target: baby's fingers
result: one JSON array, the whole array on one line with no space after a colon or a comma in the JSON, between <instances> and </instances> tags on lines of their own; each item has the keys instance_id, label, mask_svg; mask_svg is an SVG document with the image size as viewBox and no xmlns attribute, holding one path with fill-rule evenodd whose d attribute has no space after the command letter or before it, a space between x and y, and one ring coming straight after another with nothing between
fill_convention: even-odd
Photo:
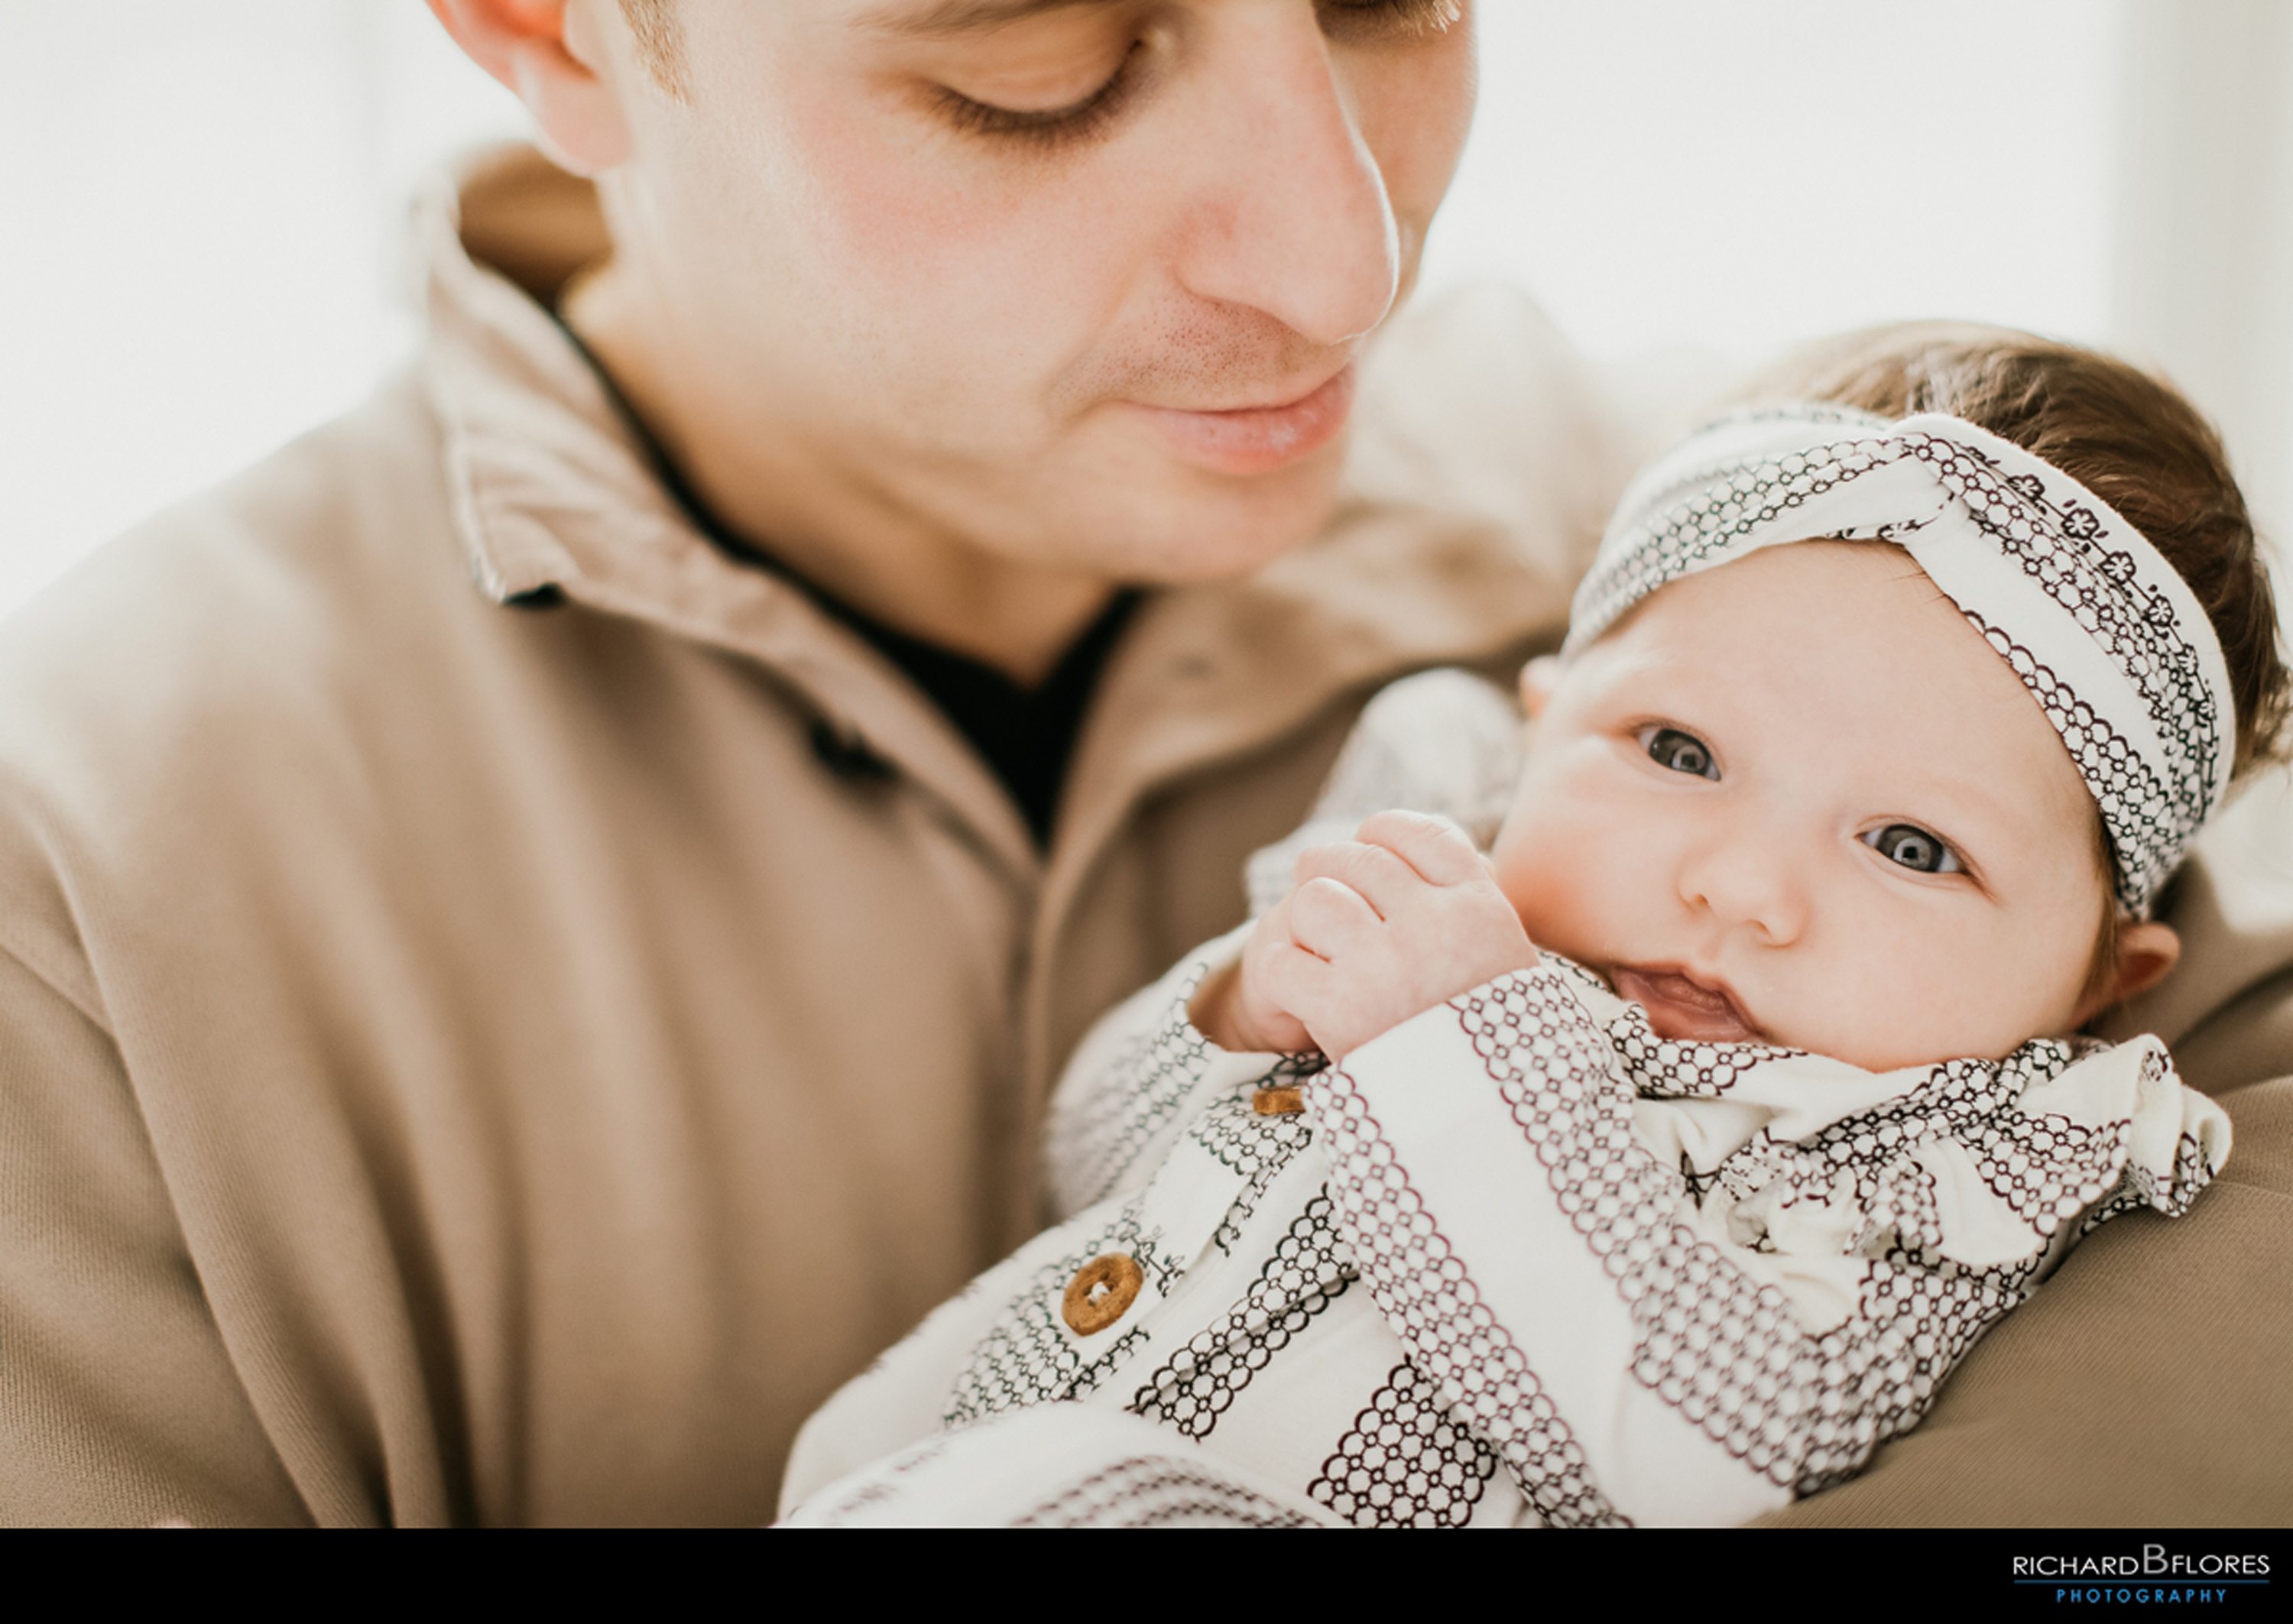
<instances>
[{"instance_id":1,"label":"baby's fingers","mask_svg":"<svg viewBox=\"0 0 2293 1624\"><path fill-rule=\"evenodd\" d=\"M1252 958L1250 967L1253 995L1268 1006L1294 1019L1302 1019L1300 1006L1312 1003L1327 987L1332 971L1328 963L1292 943L1269 944Z\"/></svg>"},{"instance_id":2,"label":"baby's fingers","mask_svg":"<svg viewBox=\"0 0 2293 1624\"><path fill-rule=\"evenodd\" d=\"M1459 828L1448 820L1423 813L1404 811L1389 811L1372 815L1357 830L1357 841L1391 852L1427 881L1438 885L1453 885L1478 880L1487 873L1479 852Z\"/></svg>"},{"instance_id":3,"label":"baby's fingers","mask_svg":"<svg viewBox=\"0 0 2293 1624\"><path fill-rule=\"evenodd\" d=\"M1308 880L1292 893L1285 905L1291 941L1308 952L1327 961L1373 939L1381 923L1379 915L1358 892L1336 879L1321 877Z\"/></svg>"},{"instance_id":4,"label":"baby's fingers","mask_svg":"<svg viewBox=\"0 0 2293 1624\"><path fill-rule=\"evenodd\" d=\"M1310 847L1298 856L1292 875L1300 885L1317 878L1335 881L1359 894L1381 918L1391 919L1414 893L1422 894L1426 882L1421 875L1399 856L1385 847L1355 841Z\"/></svg>"},{"instance_id":5,"label":"baby's fingers","mask_svg":"<svg viewBox=\"0 0 2293 1624\"><path fill-rule=\"evenodd\" d=\"M1308 1028L1333 999L1335 971L1327 962L1292 943L1269 944L1253 958L1250 969L1253 1001L1260 1006L1260 1022L1269 1034L1268 1047L1295 1050L1314 1046Z\"/></svg>"}]
</instances>

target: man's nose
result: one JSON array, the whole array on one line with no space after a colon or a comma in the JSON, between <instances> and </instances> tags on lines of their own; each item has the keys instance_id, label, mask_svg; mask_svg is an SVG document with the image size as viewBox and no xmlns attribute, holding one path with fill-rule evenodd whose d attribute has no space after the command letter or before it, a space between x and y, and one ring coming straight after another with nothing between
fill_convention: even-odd
<instances>
[{"instance_id":1,"label":"man's nose","mask_svg":"<svg viewBox=\"0 0 2293 1624\"><path fill-rule=\"evenodd\" d=\"M1809 908L1804 869L1805 836L1788 829L1763 827L1755 817L1714 818L1682 855L1678 884L1682 900L1724 930L1746 932L1762 945L1782 946L1796 941L1807 926Z\"/></svg>"},{"instance_id":2,"label":"man's nose","mask_svg":"<svg viewBox=\"0 0 2293 1624\"><path fill-rule=\"evenodd\" d=\"M1377 327L1393 305L1402 272L1399 232L1381 172L1358 126L1347 85L1320 28L1316 5L1282 4L1232 7L1212 90L1219 111L1215 130L1203 130L1204 192L1187 219L1178 274L1187 289L1199 296L1262 311L1309 340L1328 346L1346 343Z\"/></svg>"}]
</instances>

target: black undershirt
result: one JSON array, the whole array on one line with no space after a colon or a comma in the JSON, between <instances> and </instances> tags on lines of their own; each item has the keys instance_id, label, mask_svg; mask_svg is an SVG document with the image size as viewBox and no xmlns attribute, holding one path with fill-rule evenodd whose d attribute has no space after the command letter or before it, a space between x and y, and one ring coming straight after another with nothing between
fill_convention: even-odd
<instances>
[{"instance_id":1,"label":"black undershirt","mask_svg":"<svg viewBox=\"0 0 2293 1624\"><path fill-rule=\"evenodd\" d=\"M1109 656L1140 599L1136 590L1122 590L1067 649L1051 672L1033 688L1019 683L994 667L920 640L883 624L807 579L749 539L732 531L701 501L633 409L597 357L560 316L558 324L591 368L666 489L697 530L725 556L778 577L878 650L935 701L1002 783L1041 846L1047 845L1060 793L1088 706ZM843 776L858 779L889 777L894 769L859 740L839 735L823 723L814 730L814 747L825 764Z\"/></svg>"}]
</instances>

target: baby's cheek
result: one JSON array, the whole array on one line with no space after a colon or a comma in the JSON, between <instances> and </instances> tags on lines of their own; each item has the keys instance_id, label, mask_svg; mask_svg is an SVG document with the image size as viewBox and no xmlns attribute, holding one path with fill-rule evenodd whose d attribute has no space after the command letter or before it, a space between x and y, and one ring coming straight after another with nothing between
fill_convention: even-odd
<instances>
[{"instance_id":1,"label":"baby's cheek","mask_svg":"<svg viewBox=\"0 0 2293 1624\"><path fill-rule=\"evenodd\" d=\"M1533 848L1508 849L1502 840L1495 855L1497 880L1533 944L1571 958L1598 960L1598 925L1603 914L1600 886L1589 862L1570 863L1550 841Z\"/></svg>"},{"instance_id":2,"label":"baby's cheek","mask_svg":"<svg viewBox=\"0 0 2293 1624\"><path fill-rule=\"evenodd\" d=\"M1808 1033L1793 1045L1847 1061L1874 1072L1960 1058L2004 1056L2038 1031L2022 987L2029 967L1997 962L1970 941L1929 941L1895 937L1868 944L1855 974L1839 974L1819 1006L1803 1009Z\"/></svg>"}]
</instances>

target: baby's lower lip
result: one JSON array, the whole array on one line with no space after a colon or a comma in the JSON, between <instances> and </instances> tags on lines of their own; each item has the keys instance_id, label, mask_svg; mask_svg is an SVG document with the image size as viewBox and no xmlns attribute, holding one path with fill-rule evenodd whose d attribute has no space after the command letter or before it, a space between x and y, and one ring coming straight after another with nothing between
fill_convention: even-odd
<instances>
[{"instance_id":1,"label":"baby's lower lip","mask_svg":"<svg viewBox=\"0 0 2293 1624\"><path fill-rule=\"evenodd\" d=\"M1226 411L1198 411L1137 405L1178 454L1215 473L1244 476L1272 473L1306 459L1333 441L1346 426L1353 400L1355 369L1350 364L1317 388L1296 400L1280 406Z\"/></svg>"},{"instance_id":2,"label":"baby's lower lip","mask_svg":"<svg viewBox=\"0 0 2293 1624\"><path fill-rule=\"evenodd\" d=\"M1651 1029L1660 1038L1709 1042L1742 1042L1757 1040L1760 1036L1726 995L1698 985L1675 971L1618 967L1611 974L1619 997L1641 1004L1648 1012Z\"/></svg>"}]
</instances>

